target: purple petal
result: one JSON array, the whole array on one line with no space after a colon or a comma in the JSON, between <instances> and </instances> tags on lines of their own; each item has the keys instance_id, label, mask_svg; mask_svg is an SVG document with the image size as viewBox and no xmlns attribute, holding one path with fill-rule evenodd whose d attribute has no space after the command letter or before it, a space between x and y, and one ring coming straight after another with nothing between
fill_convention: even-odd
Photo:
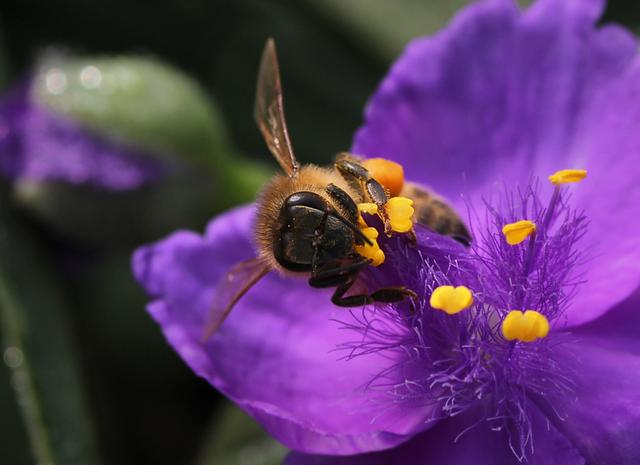
<instances>
[{"instance_id":1,"label":"purple petal","mask_svg":"<svg viewBox=\"0 0 640 465\"><path fill-rule=\"evenodd\" d=\"M568 323L575 325L592 320L631 294L640 284L640 236L637 232L640 228L640 165L637 160L640 152L640 136L635 123L640 117L640 60L636 59L633 65L616 82L615 86L597 95L577 127L578 134L589 135L580 139L576 135L576 141L570 153L574 165L583 165L589 170L588 178L576 187L573 203L584 210L590 221L588 233L582 243L587 255L592 258L585 265L587 282L573 301Z\"/></svg>"},{"instance_id":2,"label":"purple petal","mask_svg":"<svg viewBox=\"0 0 640 465\"><path fill-rule=\"evenodd\" d=\"M532 173L546 176L564 156L583 102L589 98L595 86L611 80L629 63L635 52L635 43L630 34L612 26L596 32L592 27L603 2L548 0L539 2L522 15L511 1L486 1L462 10L449 27L436 36L414 40L398 60L368 104L365 123L355 136L353 152L373 156L387 156L403 164L413 180L429 185L461 206L460 195L483 193L500 179L528 181Z\"/></svg>"},{"instance_id":3,"label":"purple petal","mask_svg":"<svg viewBox=\"0 0 640 465\"><path fill-rule=\"evenodd\" d=\"M605 464L628 465L640 463L640 344L637 333L634 338L621 338L617 335L606 333L606 325L601 325L602 332L597 335L588 335L584 331L576 335L577 341L567 348L576 359L576 400L560 407L561 421L551 413L547 415L584 456L589 464ZM631 309L639 313L640 298L636 294L618 309L623 314ZM636 329L639 317L635 316Z\"/></svg>"},{"instance_id":4,"label":"purple petal","mask_svg":"<svg viewBox=\"0 0 640 465\"><path fill-rule=\"evenodd\" d=\"M533 443L534 453L529 455L526 462L519 461L508 446L508 438L504 432L494 432L485 424L480 424L458 437L468 423L474 424L474 419L465 418L452 418L441 422L436 426L398 447L380 452L344 457L309 455L295 452L289 455L284 465L461 465L516 465L522 463L533 465L584 465L585 461L566 439L551 426L538 413L533 422Z\"/></svg>"},{"instance_id":5,"label":"purple petal","mask_svg":"<svg viewBox=\"0 0 640 465\"><path fill-rule=\"evenodd\" d=\"M333 319L347 320L351 314L330 304L330 291L312 290L304 280L284 279L271 272L243 297L217 334L203 345L202 338L215 284L234 263L252 257L251 232L252 208L246 207L223 215L211 223L204 238L191 232L179 232L156 244L139 249L134 255L133 266L135 276L155 299L147 308L161 327L169 342L191 368L253 416L274 436L293 449L309 452L335 454L355 453L392 447L427 427L426 420L432 416L431 407L403 408L381 407L381 394L367 389L368 382L395 363L394 358L375 354L344 360L344 353L335 351L336 347L354 341L358 336Z\"/></svg>"},{"instance_id":6,"label":"purple petal","mask_svg":"<svg viewBox=\"0 0 640 465\"><path fill-rule=\"evenodd\" d=\"M107 190L127 190L136 188L161 176L167 170L160 163L144 153L109 141L92 133L72 120L53 113L35 104L30 95L30 85L24 84L14 90L0 107L0 171L12 179L47 180L61 181L73 184L89 184Z\"/></svg>"},{"instance_id":7,"label":"purple petal","mask_svg":"<svg viewBox=\"0 0 640 465\"><path fill-rule=\"evenodd\" d=\"M638 133L634 128L640 106L640 90L636 60L636 42L629 32L613 25L595 29L594 24L602 11L602 0L540 0L522 15L510 1L486 1L463 10L446 30L433 37L414 40L398 60L369 103L364 126L356 134L352 152L373 156L386 156L403 164L413 180L429 185L452 201L465 216L465 198L475 207L481 206L480 195L490 197L495 185L526 185L531 176L545 177L558 169L587 167L590 178L573 188L577 205L584 208L592 223L583 244L592 248L592 259L582 271L588 283L568 311L568 325L590 321L630 294L640 282L640 235L632 233L640 227L640 182L640 164L634 161L640 145Z\"/></svg>"},{"instance_id":8,"label":"purple petal","mask_svg":"<svg viewBox=\"0 0 640 465\"><path fill-rule=\"evenodd\" d=\"M606 347L613 349L620 350L640 355L640 289L638 289L624 301L599 318L572 330L577 335L586 335L590 337L606 337Z\"/></svg>"}]
</instances>

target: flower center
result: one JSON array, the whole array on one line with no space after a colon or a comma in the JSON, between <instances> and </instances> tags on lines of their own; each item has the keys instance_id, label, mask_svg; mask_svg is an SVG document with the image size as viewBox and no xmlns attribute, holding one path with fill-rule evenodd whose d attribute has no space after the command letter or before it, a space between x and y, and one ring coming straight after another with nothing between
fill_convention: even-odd
<instances>
[{"instance_id":1,"label":"flower center","mask_svg":"<svg viewBox=\"0 0 640 465\"><path fill-rule=\"evenodd\" d=\"M524 256L522 271L513 281L521 285L513 291L514 299L520 307L524 307L527 294L527 282L540 248L545 247L545 243L538 244L536 237L537 226L533 221L525 219L505 224L501 230L506 243L510 246L519 246L529 237L529 244ZM529 309L525 311L517 310L510 310L501 323L501 331L504 338L509 341L534 342L547 336L551 327L546 316L538 311ZM473 301L472 293L466 286L438 286L431 295L430 304L432 308L441 310L450 315L456 314L472 305ZM548 236L548 231L561 198L561 184L580 182L587 176L586 170L565 169L552 174L548 179L556 186L548 206L543 216L543 233Z\"/></svg>"},{"instance_id":2,"label":"flower center","mask_svg":"<svg viewBox=\"0 0 640 465\"><path fill-rule=\"evenodd\" d=\"M513 451L522 460L531 444L530 397L534 395L560 407L572 394L571 367L555 348L564 338L562 332L553 330L553 325L563 313L579 280L572 271L580 256L575 244L585 232L586 218L568 206L564 184L576 182L586 177L584 170L562 170L549 177L555 188L545 208L535 183L516 197L509 195L499 208L487 204L486 228L474 231L474 242L469 250L463 247L432 249L419 242L416 248L403 237L387 239L375 247L384 257L385 267L371 268L370 274L378 284L405 285L420 296L412 308L399 305L382 306L369 310L373 316L362 318L361 339L348 346L350 357L383 351L391 357L393 351L398 361L393 370L381 374L370 384L370 388L383 390L393 403L404 402L418 407L427 404L440 406L434 419L456 415L482 405L481 410L489 413L478 424L485 422L491 429L507 431ZM369 205L362 205L361 211L371 214L378 213ZM430 237L427 243L436 243L441 239Z\"/></svg>"}]
</instances>

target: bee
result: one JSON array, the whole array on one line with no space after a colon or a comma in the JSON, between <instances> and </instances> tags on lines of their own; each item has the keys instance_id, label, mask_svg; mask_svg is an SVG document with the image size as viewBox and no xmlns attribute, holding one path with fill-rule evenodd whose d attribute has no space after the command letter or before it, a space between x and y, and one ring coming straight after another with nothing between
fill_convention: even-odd
<instances>
[{"instance_id":1,"label":"bee","mask_svg":"<svg viewBox=\"0 0 640 465\"><path fill-rule=\"evenodd\" d=\"M303 276L308 278L309 285L316 288L336 288L330 300L337 306L356 307L375 302L393 303L415 295L414 291L402 287L388 287L377 289L373 292L349 293L356 282L359 272L372 262L355 251L358 246L372 245L372 241L360 230L358 202L376 203L386 232L390 232L389 218L385 216L384 206L389 199L389 191L377 178L389 177L385 164L378 174L366 167L367 161L347 153L340 154L332 166L299 165L294 153L285 121L280 74L274 40L268 39L263 52L259 68L254 113L255 120L270 151L284 172L275 175L263 188L257 199L257 219L254 232L259 256L236 264L219 284L211 314L212 318L205 332L205 340L216 331L241 297L268 272L274 270L285 276ZM401 173L401 182L397 183L397 176L389 184L395 192L414 201L415 219L442 234L449 235L468 245L471 238L463 223L446 203L436 195L413 183L405 182Z\"/></svg>"}]
</instances>

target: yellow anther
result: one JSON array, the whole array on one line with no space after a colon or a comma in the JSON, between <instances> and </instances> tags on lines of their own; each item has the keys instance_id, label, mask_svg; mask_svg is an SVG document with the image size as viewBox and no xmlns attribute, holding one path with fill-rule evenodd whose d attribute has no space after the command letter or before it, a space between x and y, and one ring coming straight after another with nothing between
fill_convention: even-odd
<instances>
[{"instance_id":1,"label":"yellow anther","mask_svg":"<svg viewBox=\"0 0 640 465\"><path fill-rule=\"evenodd\" d=\"M580 169L565 169L556 172L549 177L549 179L552 183L556 185L570 183L575 183L580 181L584 179L587 175L587 171Z\"/></svg>"},{"instance_id":2,"label":"yellow anther","mask_svg":"<svg viewBox=\"0 0 640 465\"><path fill-rule=\"evenodd\" d=\"M411 231L413 227L412 217L414 213L413 200L405 197L391 197L385 205L385 211L389 219L392 231L400 233L405 233Z\"/></svg>"},{"instance_id":3,"label":"yellow anther","mask_svg":"<svg viewBox=\"0 0 640 465\"><path fill-rule=\"evenodd\" d=\"M509 245L516 245L522 242L536 230L536 224L528 220L521 220L514 223L507 224L502 228L502 232L504 235L506 240Z\"/></svg>"},{"instance_id":4,"label":"yellow anther","mask_svg":"<svg viewBox=\"0 0 640 465\"><path fill-rule=\"evenodd\" d=\"M385 255L377 243L378 231L373 227L366 227L361 229L361 231L373 244L356 245L355 248L357 253L363 257L372 260L371 266L380 266L385 260Z\"/></svg>"},{"instance_id":5,"label":"yellow anther","mask_svg":"<svg viewBox=\"0 0 640 465\"><path fill-rule=\"evenodd\" d=\"M537 311L532 310L528 310L524 312L517 310L512 310L505 318L502 323L502 333L507 340L518 340L524 342L532 342L540 338L546 337L550 329L549 323L546 317Z\"/></svg>"},{"instance_id":6,"label":"yellow anther","mask_svg":"<svg viewBox=\"0 0 640 465\"><path fill-rule=\"evenodd\" d=\"M392 232L405 233L411 231L413 227L412 217L414 213L413 200L403 197L391 197L384 206L384 211L389 220ZM378 208L375 203L361 203L357 205L360 213L366 213L372 215L379 214ZM358 222L361 229L368 227L361 215Z\"/></svg>"},{"instance_id":7,"label":"yellow anther","mask_svg":"<svg viewBox=\"0 0 640 465\"><path fill-rule=\"evenodd\" d=\"M361 203L359 204L358 205L358 210L363 213L368 213L366 214L374 215L378 213L378 209L376 204L374 203Z\"/></svg>"},{"instance_id":8,"label":"yellow anther","mask_svg":"<svg viewBox=\"0 0 640 465\"><path fill-rule=\"evenodd\" d=\"M430 306L436 309L442 310L451 316L469 307L473 304L473 295L470 289L464 286L452 287L454 286L445 285L436 288L431 295L430 300Z\"/></svg>"},{"instance_id":9,"label":"yellow anther","mask_svg":"<svg viewBox=\"0 0 640 465\"><path fill-rule=\"evenodd\" d=\"M359 203L357 206L360 213L365 213L371 215L376 215L378 212L377 204L373 203ZM362 215L359 215L358 220L359 227L362 229L368 227L367 223L363 219Z\"/></svg>"}]
</instances>

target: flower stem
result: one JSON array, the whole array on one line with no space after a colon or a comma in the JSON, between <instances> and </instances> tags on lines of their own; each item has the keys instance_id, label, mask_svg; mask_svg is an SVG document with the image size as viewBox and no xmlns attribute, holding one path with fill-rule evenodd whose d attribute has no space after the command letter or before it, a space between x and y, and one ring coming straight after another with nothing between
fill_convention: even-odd
<instances>
[{"instance_id":1,"label":"flower stem","mask_svg":"<svg viewBox=\"0 0 640 465\"><path fill-rule=\"evenodd\" d=\"M2 271L0 271L0 318L3 330L3 355L4 361L11 371L11 383L16 395L16 399L25 423L35 462L39 465L55 465L54 455L51 445L51 440L44 422L41 406L35 391L32 369L27 357L22 336L22 324L17 302L5 284L5 280Z\"/></svg>"}]
</instances>

